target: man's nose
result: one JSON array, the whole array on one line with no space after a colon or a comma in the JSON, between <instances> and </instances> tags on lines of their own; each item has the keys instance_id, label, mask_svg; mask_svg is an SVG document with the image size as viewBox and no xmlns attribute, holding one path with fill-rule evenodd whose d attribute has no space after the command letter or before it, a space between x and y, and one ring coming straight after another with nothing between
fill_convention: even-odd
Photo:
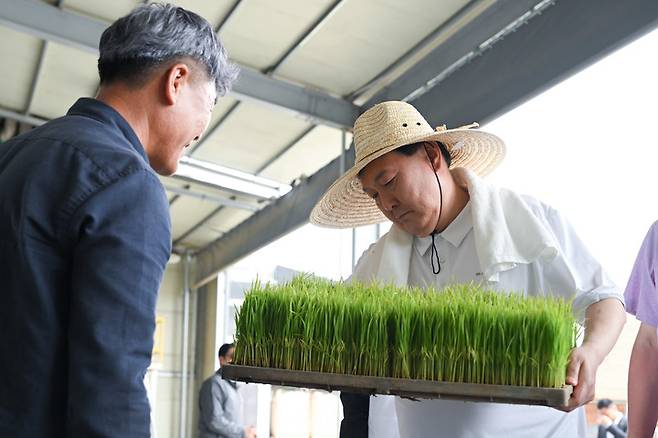
<instances>
[{"instance_id":1,"label":"man's nose","mask_svg":"<svg viewBox=\"0 0 658 438\"><path fill-rule=\"evenodd\" d=\"M380 193L380 205L383 210L387 212L391 212L398 204L398 202L396 198L392 195L387 194L383 193Z\"/></svg>"}]
</instances>

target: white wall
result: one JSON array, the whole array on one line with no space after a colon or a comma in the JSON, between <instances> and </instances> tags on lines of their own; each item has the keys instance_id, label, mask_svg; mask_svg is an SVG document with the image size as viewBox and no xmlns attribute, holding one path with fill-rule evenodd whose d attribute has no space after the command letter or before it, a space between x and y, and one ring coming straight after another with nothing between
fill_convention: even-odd
<instances>
[{"instance_id":1,"label":"white wall","mask_svg":"<svg viewBox=\"0 0 658 438\"><path fill-rule=\"evenodd\" d=\"M174 265L168 265L164 277L159 294L156 309L157 315L164 318L164 357L158 373L156 401L152 401L155 417L155 438L173 438L179 436L180 409L181 360L183 314L183 264L180 262ZM188 370L192 372L194 349L192 330L194 323L194 294L192 294L190 302L190 332L188 339L190 352ZM196 395L190 378L188 386L188 403L190 408L196 401ZM193 424L191 409L188 409L187 420L189 431L195 431L196 427Z\"/></svg>"}]
</instances>

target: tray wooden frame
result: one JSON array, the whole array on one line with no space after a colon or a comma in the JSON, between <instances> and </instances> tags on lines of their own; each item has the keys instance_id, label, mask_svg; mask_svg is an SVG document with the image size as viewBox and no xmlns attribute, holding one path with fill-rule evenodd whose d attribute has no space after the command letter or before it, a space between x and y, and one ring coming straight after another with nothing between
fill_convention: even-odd
<instances>
[{"instance_id":1,"label":"tray wooden frame","mask_svg":"<svg viewBox=\"0 0 658 438\"><path fill-rule=\"evenodd\" d=\"M454 399L458 400L561 407L567 404L572 392L572 386L566 385L561 388L545 388L430 381L422 380L364 376L289 370L273 368L266 368L236 365L223 365L223 376L229 379L251 383L261 383L282 386L319 389L330 391L335 390L368 394L394 395L416 399Z\"/></svg>"}]
</instances>

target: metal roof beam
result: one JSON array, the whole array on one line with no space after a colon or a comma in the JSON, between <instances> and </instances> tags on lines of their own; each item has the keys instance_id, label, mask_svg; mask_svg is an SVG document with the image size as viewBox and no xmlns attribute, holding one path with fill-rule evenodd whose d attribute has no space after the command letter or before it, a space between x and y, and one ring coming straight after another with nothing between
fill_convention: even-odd
<instances>
[{"instance_id":1,"label":"metal roof beam","mask_svg":"<svg viewBox=\"0 0 658 438\"><path fill-rule=\"evenodd\" d=\"M33 126L39 126L47 122L48 120L43 119L33 116L28 115L4 108L0 108L0 117L11 119L23 123L29 124Z\"/></svg>"},{"instance_id":2,"label":"metal roof beam","mask_svg":"<svg viewBox=\"0 0 658 438\"><path fill-rule=\"evenodd\" d=\"M501 30L525 14L537 4L540 0L501 0L495 2L475 17L462 26L458 23L467 16L476 5L465 8L441 26L440 31L450 34L443 43L438 46L405 73L383 89L364 104L364 108L368 108L377 103L389 100L404 100L418 89L424 86L439 74L449 70L453 65ZM458 27L456 31L450 30L454 26Z\"/></svg>"}]
</instances>

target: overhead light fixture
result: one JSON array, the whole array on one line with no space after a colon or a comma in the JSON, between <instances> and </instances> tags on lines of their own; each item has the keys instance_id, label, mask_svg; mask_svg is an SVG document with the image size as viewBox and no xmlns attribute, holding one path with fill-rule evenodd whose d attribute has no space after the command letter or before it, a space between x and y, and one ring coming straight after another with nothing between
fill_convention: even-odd
<instances>
[{"instance_id":1,"label":"overhead light fixture","mask_svg":"<svg viewBox=\"0 0 658 438\"><path fill-rule=\"evenodd\" d=\"M174 176L188 181L202 184L237 194L250 196L262 199L269 199L278 198L284 195L290 191L292 187L290 185L282 184L272 180L247 173L209 162L188 157L182 157L179 163L178 169Z\"/></svg>"},{"instance_id":2,"label":"overhead light fixture","mask_svg":"<svg viewBox=\"0 0 658 438\"><path fill-rule=\"evenodd\" d=\"M193 190L183 187L178 187L166 184L164 186L166 190L174 194L196 198L205 201L215 202L220 205L233 208L241 209L254 212L259 210L258 206L235 200L214 195Z\"/></svg>"}]
</instances>

